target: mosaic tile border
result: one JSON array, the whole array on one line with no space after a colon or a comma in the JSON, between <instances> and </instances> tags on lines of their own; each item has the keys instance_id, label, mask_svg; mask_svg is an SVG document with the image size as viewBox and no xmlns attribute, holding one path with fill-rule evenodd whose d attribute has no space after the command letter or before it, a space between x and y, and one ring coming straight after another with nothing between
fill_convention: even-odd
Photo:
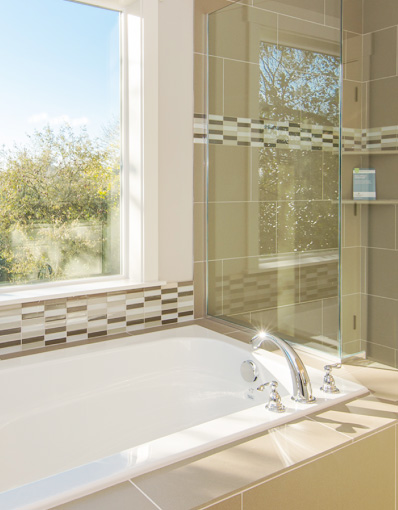
<instances>
[{"instance_id":1,"label":"mosaic tile border","mask_svg":"<svg viewBox=\"0 0 398 510\"><path fill-rule=\"evenodd\" d=\"M258 120L216 115L209 115L208 122L206 114L194 114L194 143L202 144L206 143L239 146L286 148L291 149L329 151L338 152L340 131L338 127L303 124L291 122L274 122L262 119ZM360 129L344 128L342 132L342 151L379 150L398 150L398 126L388 126L379 128Z\"/></svg>"},{"instance_id":2,"label":"mosaic tile border","mask_svg":"<svg viewBox=\"0 0 398 510\"><path fill-rule=\"evenodd\" d=\"M111 292L25 303L0 307L0 355L65 343L70 343L113 334L126 333L153 327L193 320L194 312L193 281L188 281L121 291Z\"/></svg>"}]
</instances>

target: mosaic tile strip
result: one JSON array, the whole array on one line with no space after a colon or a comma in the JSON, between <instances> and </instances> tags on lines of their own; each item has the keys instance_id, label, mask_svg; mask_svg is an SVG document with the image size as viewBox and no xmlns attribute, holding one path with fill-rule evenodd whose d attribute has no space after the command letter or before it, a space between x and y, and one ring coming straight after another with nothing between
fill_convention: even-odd
<instances>
[{"instance_id":1,"label":"mosaic tile strip","mask_svg":"<svg viewBox=\"0 0 398 510\"><path fill-rule=\"evenodd\" d=\"M203 144L207 143L238 146L267 147L290 149L329 151L338 152L340 132L338 127L314 125L290 122L274 122L262 119L258 120L214 115L209 115L208 121L206 114L194 114L194 142ZM342 133L342 151L379 150L398 150L398 125L377 128L361 129L343 128Z\"/></svg>"},{"instance_id":2,"label":"mosaic tile strip","mask_svg":"<svg viewBox=\"0 0 398 510\"><path fill-rule=\"evenodd\" d=\"M193 294L193 281L188 281L121 291L95 294L84 296L47 300L0 307L0 355L37 348L44 348L55 344L70 343L118 333L130 333L137 330L192 320L194 307Z\"/></svg>"}]
</instances>

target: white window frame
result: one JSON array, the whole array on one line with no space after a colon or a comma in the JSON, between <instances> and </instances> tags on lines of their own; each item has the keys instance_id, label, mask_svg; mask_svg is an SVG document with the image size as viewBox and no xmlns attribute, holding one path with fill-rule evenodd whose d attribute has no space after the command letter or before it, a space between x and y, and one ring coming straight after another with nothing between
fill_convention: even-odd
<instances>
[{"instance_id":1,"label":"white window frame","mask_svg":"<svg viewBox=\"0 0 398 510\"><path fill-rule=\"evenodd\" d=\"M145 282L158 282L159 255L158 250L158 0L81 0L77 2L121 12L121 107L122 169L121 192L121 274L117 275L40 283L0 286L0 305L30 300L60 297L139 287ZM145 182L149 184L144 187L144 161L145 163ZM145 139L150 140L149 144L144 144Z\"/></svg>"}]
</instances>

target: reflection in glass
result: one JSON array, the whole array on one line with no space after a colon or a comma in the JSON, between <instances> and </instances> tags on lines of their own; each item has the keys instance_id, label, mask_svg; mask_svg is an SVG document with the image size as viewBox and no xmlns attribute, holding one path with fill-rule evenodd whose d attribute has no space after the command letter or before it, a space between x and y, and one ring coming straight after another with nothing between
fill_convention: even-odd
<instances>
[{"instance_id":1,"label":"reflection in glass","mask_svg":"<svg viewBox=\"0 0 398 510\"><path fill-rule=\"evenodd\" d=\"M340 57L335 31L330 41L328 32L317 26L317 32L312 36L313 25L304 23L292 28L291 20L286 18L284 23L290 30L272 29L272 15L264 26L253 21L257 12L250 7L234 5L234 17L228 17L228 24L239 19L239 26L233 48L249 47L246 53L251 58L248 77L236 76L233 92L246 111L259 112L256 119L237 119L237 137L233 131L234 115L225 109L232 102L224 83L224 104L218 105L217 111L224 108L223 122L219 116L209 126L208 251L208 313L253 328L266 328L288 339L337 354L339 336L339 133L340 111ZM217 57L217 27L226 25L220 9L209 25L213 59ZM245 139L238 138L249 126L251 135ZM229 60L228 52L222 47L223 64ZM255 48L257 49L258 74L254 69ZM211 138L216 129L224 136ZM283 26L283 15L279 15L279 26ZM241 93L237 92L238 83L243 83ZM232 188L232 180L240 186ZM211 75L208 83L215 84Z\"/></svg>"}]
</instances>

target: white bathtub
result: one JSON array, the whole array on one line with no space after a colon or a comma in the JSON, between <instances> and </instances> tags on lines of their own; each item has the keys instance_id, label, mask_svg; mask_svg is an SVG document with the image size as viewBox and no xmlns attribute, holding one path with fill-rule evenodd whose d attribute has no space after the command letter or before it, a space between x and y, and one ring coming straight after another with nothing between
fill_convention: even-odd
<instances>
[{"instance_id":1,"label":"white bathtub","mask_svg":"<svg viewBox=\"0 0 398 510\"><path fill-rule=\"evenodd\" d=\"M297 404L290 399L291 387L290 373L284 358L263 350L252 353L250 346L198 326L189 326L181 328L29 356L0 362L0 510L43 510L193 455L284 423L342 401L354 398L367 392L365 387L336 378L342 393L326 396L320 390L323 373L308 368L317 402L313 404ZM269 393L255 390L260 383L276 379L279 383L279 390L288 411L276 415L264 408ZM259 379L254 383L245 382L240 373L241 362L252 359L259 368Z\"/></svg>"}]
</instances>

